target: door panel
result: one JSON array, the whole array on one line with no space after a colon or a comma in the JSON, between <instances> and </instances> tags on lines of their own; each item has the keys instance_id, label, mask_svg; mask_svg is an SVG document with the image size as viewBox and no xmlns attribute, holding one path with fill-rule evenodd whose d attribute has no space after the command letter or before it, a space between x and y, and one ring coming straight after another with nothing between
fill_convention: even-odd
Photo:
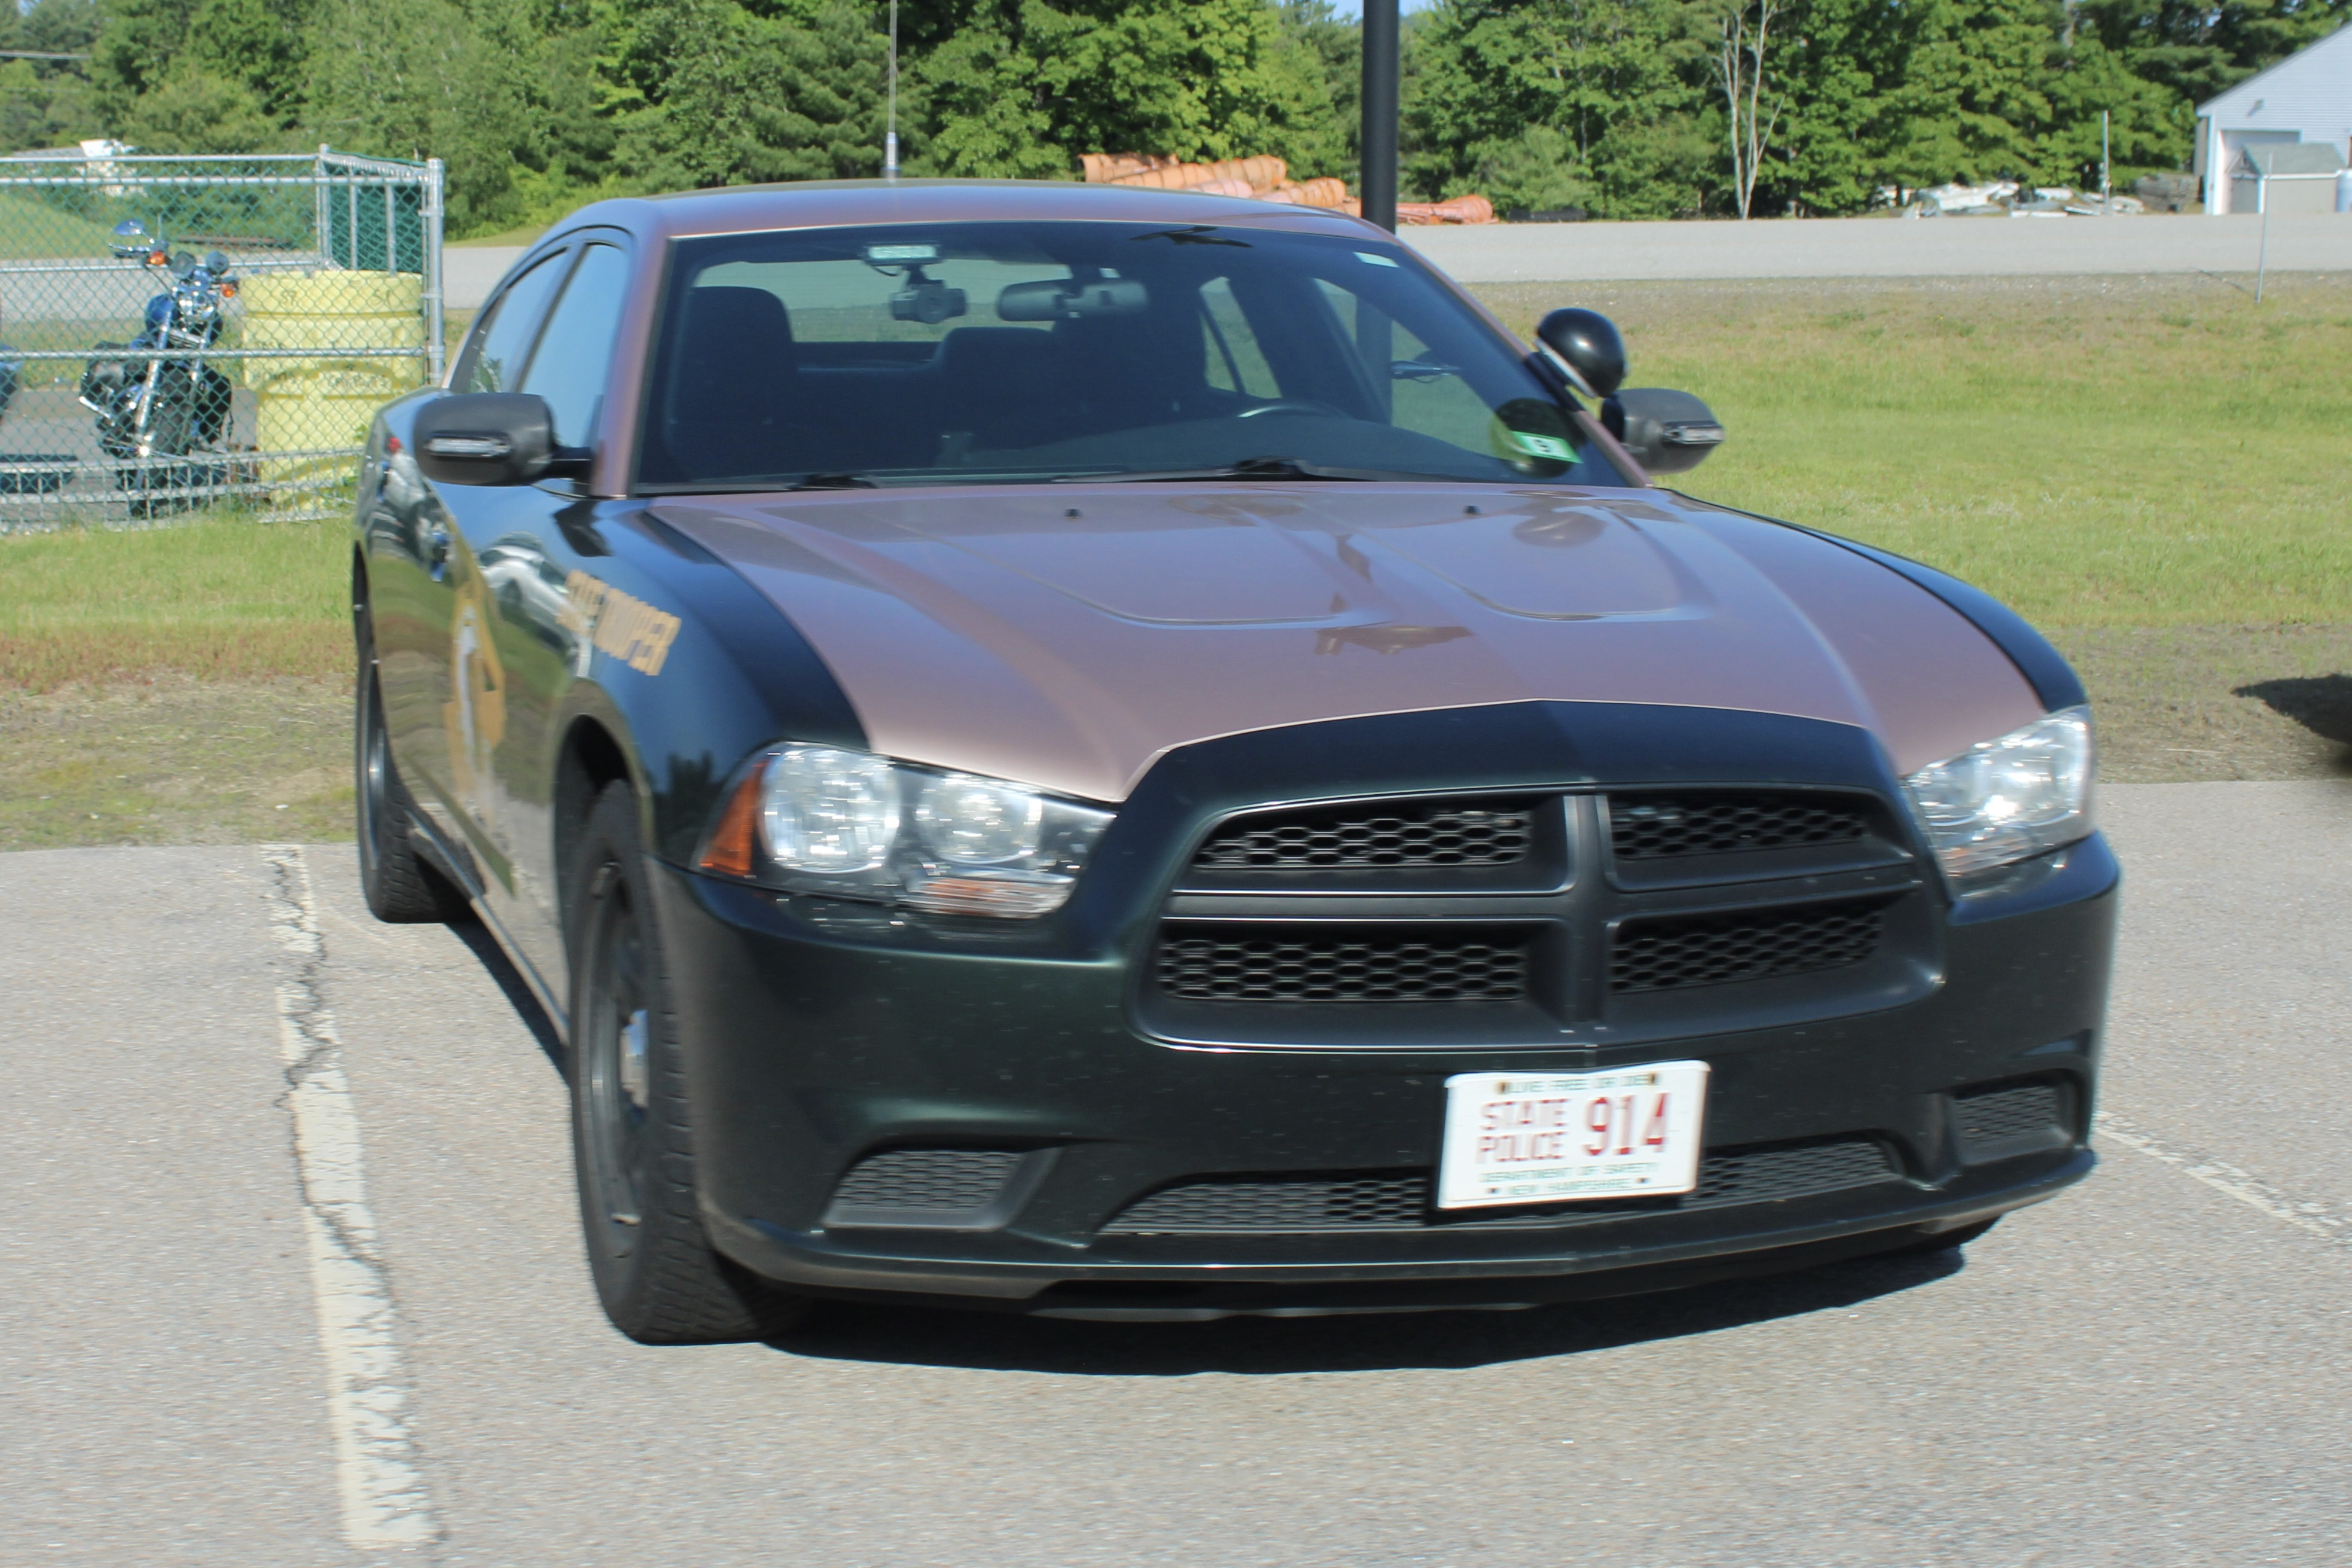
<instances>
[{"instance_id":1,"label":"door panel","mask_svg":"<svg viewBox=\"0 0 2352 1568\"><path fill-rule=\"evenodd\" d=\"M471 837L462 818L457 762L450 741L459 589L478 576L464 543L462 522L449 503L472 487L431 485L417 469L412 454L399 451L389 458L383 487L387 529L400 546L370 584L375 604L386 719L396 763L418 805L452 850L463 855ZM509 378L521 369L547 304L572 256L568 248L549 255L508 286L489 306L460 360L455 391L507 391Z\"/></svg>"},{"instance_id":2,"label":"door panel","mask_svg":"<svg viewBox=\"0 0 2352 1568\"><path fill-rule=\"evenodd\" d=\"M570 483L552 483L530 490L530 506L495 521L487 511L466 525L489 589L486 611L504 686L497 704L502 728L488 752L496 787L481 823L504 857L509 874L490 896L511 939L550 985L562 986L564 968L552 790L560 737L551 727L567 689L579 673L575 635L562 625L571 573L583 564L576 544L561 528L557 514L579 503ZM592 441L627 289L629 254L613 244L586 243L514 389L543 397L550 406L557 445L581 451Z\"/></svg>"}]
</instances>

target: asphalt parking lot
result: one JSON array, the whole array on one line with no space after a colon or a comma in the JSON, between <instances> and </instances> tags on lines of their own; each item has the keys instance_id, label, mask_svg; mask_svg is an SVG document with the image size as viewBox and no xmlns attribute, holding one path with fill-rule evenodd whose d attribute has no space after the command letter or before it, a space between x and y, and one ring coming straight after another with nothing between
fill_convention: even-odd
<instances>
[{"instance_id":1,"label":"asphalt parking lot","mask_svg":"<svg viewBox=\"0 0 2352 1568\"><path fill-rule=\"evenodd\" d=\"M2318 783L2116 785L2102 806L2129 873L2099 1173L2053 1204L2015 1215L1957 1260L1871 1262L1685 1295L1523 1312L1117 1326L869 1309L837 1310L782 1345L649 1351L618 1339L598 1315L578 1250L559 1072L461 931L376 925L359 903L349 848L72 849L0 856L0 1075L9 1097L0 1201L0 1563L14 1564L1610 1564L2339 1565L2352 1559L2352 786Z\"/></svg>"}]
</instances>

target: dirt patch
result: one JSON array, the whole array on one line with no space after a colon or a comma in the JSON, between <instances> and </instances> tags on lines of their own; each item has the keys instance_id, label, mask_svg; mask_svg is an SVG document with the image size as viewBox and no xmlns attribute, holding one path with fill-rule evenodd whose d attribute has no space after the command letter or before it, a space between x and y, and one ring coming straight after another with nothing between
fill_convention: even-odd
<instances>
[{"instance_id":1,"label":"dirt patch","mask_svg":"<svg viewBox=\"0 0 2352 1568\"><path fill-rule=\"evenodd\" d=\"M2097 719L2103 778L2120 783L2338 778L2352 776L2352 625L2273 626L2189 626L2052 631L2050 636L2083 676Z\"/></svg>"},{"instance_id":2,"label":"dirt patch","mask_svg":"<svg viewBox=\"0 0 2352 1568\"><path fill-rule=\"evenodd\" d=\"M165 675L146 682L33 692L0 690L0 850L84 845L339 841L352 835L349 687L341 679L212 680ZM2352 777L2352 626L2063 629L2051 636L2084 677L2098 718L2103 778L2121 783Z\"/></svg>"},{"instance_id":3,"label":"dirt patch","mask_svg":"<svg viewBox=\"0 0 2352 1568\"><path fill-rule=\"evenodd\" d=\"M350 837L352 800L348 681L339 680L205 681L184 676L160 676L151 681L34 693L0 689L0 850L84 845L238 843L279 840L315 842Z\"/></svg>"}]
</instances>

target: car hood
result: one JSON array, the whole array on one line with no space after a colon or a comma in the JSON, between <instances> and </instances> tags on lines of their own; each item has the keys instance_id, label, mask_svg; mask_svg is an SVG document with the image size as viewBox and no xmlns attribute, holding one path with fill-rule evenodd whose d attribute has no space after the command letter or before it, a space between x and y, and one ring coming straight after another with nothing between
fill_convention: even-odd
<instances>
[{"instance_id":1,"label":"car hood","mask_svg":"<svg viewBox=\"0 0 2352 1568\"><path fill-rule=\"evenodd\" d=\"M2012 662L1971 624L1920 587L1854 552L1800 531L1658 491L1250 481L825 492L665 500L656 515L731 565L798 626L837 678L877 752L1108 802L1123 799L1155 759L1173 747L1236 732L1331 719L1542 700L1726 708L1812 718L1868 728L1904 773L2032 721L2043 708Z\"/></svg>"}]
</instances>

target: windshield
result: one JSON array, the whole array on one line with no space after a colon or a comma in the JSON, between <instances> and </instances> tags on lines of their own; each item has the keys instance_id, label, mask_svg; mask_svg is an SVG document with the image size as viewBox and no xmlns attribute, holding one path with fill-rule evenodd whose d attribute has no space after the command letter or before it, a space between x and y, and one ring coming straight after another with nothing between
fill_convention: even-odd
<instances>
[{"instance_id":1,"label":"windshield","mask_svg":"<svg viewBox=\"0 0 2352 1568\"><path fill-rule=\"evenodd\" d=\"M1092 223L917 224L717 237L677 241L649 394L638 478L641 491L1184 478L1375 479L1622 484L1510 345L1393 242L1261 230Z\"/></svg>"}]
</instances>

